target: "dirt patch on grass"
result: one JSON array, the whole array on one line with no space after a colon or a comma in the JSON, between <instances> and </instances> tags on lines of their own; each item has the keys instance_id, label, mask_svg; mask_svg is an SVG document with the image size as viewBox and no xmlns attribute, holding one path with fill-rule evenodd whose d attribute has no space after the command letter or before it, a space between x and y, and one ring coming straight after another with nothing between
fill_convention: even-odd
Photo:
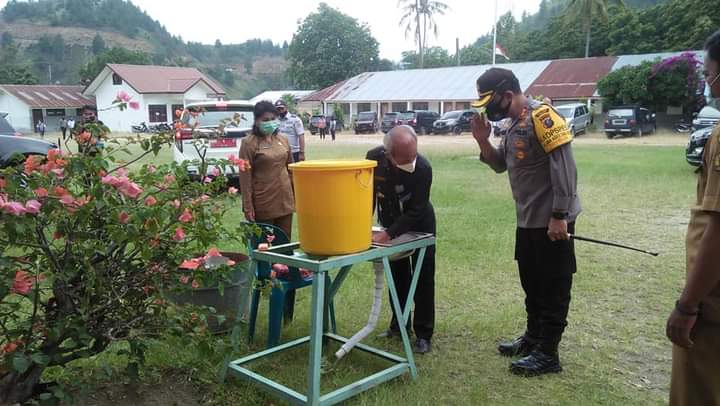
<instances>
[{"instance_id":1,"label":"dirt patch on grass","mask_svg":"<svg viewBox=\"0 0 720 406\"><path fill-rule=\"evenodd\" d=\"M195 386L181 375L168 375L162 377L158 383L149 384L133 385L123 382L107 383L94 387L92 393L83 396L76 395L77 399L76 406L104 406L108 405L123 406L154 406L158 405L177 406L195 406L203 404Z\"/></svg>"}]
</instances>

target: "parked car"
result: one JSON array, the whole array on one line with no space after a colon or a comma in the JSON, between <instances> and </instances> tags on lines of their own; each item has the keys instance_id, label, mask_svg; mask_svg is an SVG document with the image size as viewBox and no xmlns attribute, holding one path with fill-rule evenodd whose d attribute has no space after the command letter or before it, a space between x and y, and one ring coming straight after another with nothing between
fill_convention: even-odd
<instances>
[{"instance_id":1,"label":"parked car","mask_svg":"<svg viewBox=\"0 0 720 406\"><path fill-rule=\"evenodd\" d=\"M400 113L396 112L389 112L384 114L382 120L381 124L381 128L382 132L386 133L399 124L399 119Z\"/></svg>"},{"instance_id":2,"label":"parked car","mask_svg":"<svg viewBox=\"0 0 720 406\"><path fill-rule=\"evenodd\" d=\"M714 126L710 126L694 131L691 135L686 150L686 159L689 164L693 166L700 166L702 162L705 146L713 131Z\"/></svg>"},{"instance_id":3,"label":"parked car","mask_svg":"<svg viewBox=\"0 0 720 406\"><path fill-rule=\"evenodd\" d=\"M8 113L0 112L0 135L17 136L23 135L16 131L12 126L6 119Z\"/></svg>"},{"instance_id":4,"label":"parked car","mask_svg":"<svg viewBox=\"0 0 720 406\"><path fill-rule=\"evenodd\" d=\"M399 124L408 125L412 127L420 135L431 134L433 130L433 123L440 118L439 114L432 111L418 110L420 111L408 111L400 113L399 118Z\"/></svg>"},{"instance_id":5,"label":"parked car","mask_svg":"<svg viewBox=\"0 0 720 406\"><path fill-rule=\"evenodd\" d=\"M318 125L321 120L326 120L326 116L318 114L311 116L311 117L309 121L308 129L312 135L319 133L319 130Z\"/></svg>"},{"instance_id":6,"label":"parked car","mask_svg":"<svg viewBox=\"0 0 720 406\"><path fill-rule=\"evenodd\" d=\"M604 126L604 130L608 138L612 138L620 134L624 134L643 137L643 135L653 133L656 129L655 115L647 109L635 106L622 106L620 107L612 107L608 111Z\"/></svg>"},{"instance_id":7,"label":"parked car","mask_svg":"<svg viewBox=\"0 0 720 406\"><path fill-rule=\"evenodd\" d=\"M58 148L56 144L42 140L17 136L13 134L4 134L7 132L5 124L9 125L4 118L0 118L0 169L6 168L13 165L23 162L28 156L37 155L46 156L49 150Z\"/></svg>"},{"instance_id":8,"label":"parked car","mask_svg":"<svg viewBox=\"0 0 720 406\"><path fill-rule=\"evenodd\" d=\"M720 112L715 108L711 106L706 106L701 109L693 120L693 130L698 130L703 129L709 127L714 127L720 120Z\"/></svg>"},{"instance_id":9,"label":"parked car","mask_svg":"<svg viewBox=\"0 0 720 406\"><path fill-rule=\"evenodd\" d=\"M225 158L232 154L237 155L240 147L241 139L251 132L254 121L253 104L248 101L216 101L187 104L180 119L185 127L177 131L173 153L175 162L180 163L187 161L200 161L200 153L204 153L206 159L218 159ZM225 171L225 175L229 177L229 181L234 184L239 184L237 173L240 169L236 167L234 171L229 166ZM188 167L188 173L194 178L200 178L199 167L191 163ZM218 133L220 122L227 119L233 119L237 116L237 123L226 123L222 133ZM210 165L206 174L211 174L216 166Z\"/></svg>"},{"instance_id":10,"label":"parked car","mask_svg":"<svg viewBox=\"0 0 720 406\"><path fill-rule=\"evenodd\" d=\"M371 111L367 111L358 113L353 125L355 134L359 134L365 132L372 133L376 133L379 127L376 113Z\"/></svg>"},{"instance_id":11,"label":"parked car","mask_svg":"<svg viewBox=\"0 0 720 406\"><path fill-rule=\"evenodd\" d=\"M454 111L447 112L439 119L434 122L432 132L435 134L446 134L450 132L457 135L461 134L464 131L470 131L470 121L475 112L471 110L460 110Z\"/></svg>"},{"instance_id":12,"label":"parked car","mask_svg":"<svg viewBox=\"0 0 720 406\"><path fill-rule=\"evenodd\" d=\"M585 104L581 104L577 104L559 105L554 107L565 119L567 124L570 129L573 136L574 136L580 133L587 133L587 130L592 121L592 116L588 108Z\"/></svg>"}]
</instances>

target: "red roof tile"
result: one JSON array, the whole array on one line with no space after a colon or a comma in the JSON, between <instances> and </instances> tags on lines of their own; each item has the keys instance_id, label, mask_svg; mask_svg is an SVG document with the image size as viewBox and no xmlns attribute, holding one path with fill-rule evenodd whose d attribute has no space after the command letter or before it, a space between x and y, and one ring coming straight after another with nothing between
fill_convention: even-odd
<instances>
[{"instance_id":1,"label":"red roof tile","mask_svg":"<svg viewBox=\"0 0 720 406\"><path fill-rule=\"evenodd\" d=\"M135 90L139 93L184 93L194 86L198 82L202 81L216 93L223 95L226 93L222 86L195 68L183 67L170 67L164 66L142 65L108 64L109 69L120 76L125 81Z\"/></svg>"},{"instance_id":2,"label":"red roof tile","mask_svg":"<svg viewBox=\"0 0 720 406\"><path fill-rule=\"evenodd\" d=\"M541 95L553 99L561 99L588 98L593 96L596 90L597 82L608 74L617 60L617 57L597 57L593 58L556 60L551 62L526 91L526 93L535 96Z\"/></svg>"},{"instance_id":3,"label":"red roof tile","mask_svg":"<svg viewBox=\"0 0 720 406\"><path fill-rule=\"evenodd\" d=\"M0 91L4 91L11 94L32 108L80 108L85 105L95 105L95 98L82 95L84 87L80 86L52 85L0 85Z\"/></svg>"}]
</instances>

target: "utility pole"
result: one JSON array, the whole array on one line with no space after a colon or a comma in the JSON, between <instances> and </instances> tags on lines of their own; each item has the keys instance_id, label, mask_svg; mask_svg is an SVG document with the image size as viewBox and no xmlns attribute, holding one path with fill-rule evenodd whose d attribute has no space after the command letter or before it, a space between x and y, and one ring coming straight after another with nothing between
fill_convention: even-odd
<instances>
[{"instance_id":1,"label":"utility pole","mask_svg":"<svg viewBox=\"0 0 720 406\"><path fill-rule=\"evenodd\" d=\"M492 51L491 49L492 55L492 65L494 66L496 64L496 60L497 38L497 26L498 4L498 0L495 0L495 9L493 23L493 38Z\"/></svg>"},{"instance_id":2,"label":"utility pole","mask_svg":"<svg viewBox=\"0 0 720 406\"><path fill-rule=\"evenodd\" d=\"M52 85L52 66L49 62L48 64L48 70L49 84Z\"/></svg>"},{"instance_id":3,"label":"utility pole","mask_svg":"<svg viewBox=\"0 0 720 406\"><path fill-rule=\"evenodd\" d=\"M456 37L456 62L457 66L460 66L460 52L459 41L459 37Z\"/></svg>"}]
</instances>

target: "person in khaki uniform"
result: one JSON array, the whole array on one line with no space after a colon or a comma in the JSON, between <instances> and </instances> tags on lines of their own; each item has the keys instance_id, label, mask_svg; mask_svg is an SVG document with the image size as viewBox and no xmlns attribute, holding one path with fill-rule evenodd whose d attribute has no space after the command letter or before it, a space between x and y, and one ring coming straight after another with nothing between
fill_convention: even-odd
<instances>
[{"instance_id":1,"label":"person in khaki uniform","mask_svg":"<svg viewBox=\"0 0 720 406\"><path fill-rule=\"evenodd\" d=\"M667 336L674 343L670 397L670 406L703 406L720 405L720 249L720 160L720 126L716 126L705 148L703 163L699 171L696 203L692 210L686 241L687 261L687 281L682 294L667 322ZM720 30L709 38L705 46L706 51L704 75L713 99L720 96Z\"/></svg>"},{"instance_id":2,"label":"person in khaki uniform","mask_svg":"<svg viewBox=\"0 0 720 406\"><path fill-rule=\"evenodd\" d=\"M240 173L240 183L243 201L243 209L245 217L248 221L275 225L283 230L290 239L294 207L294 198L288 165L294 162L292 152L287 137L278 132L279 124L277 119L275 106L270 101L261 101L254 106L254 114L255 120L251 135L243 139L240 150L239 157L249 162L251 166L249 170Z\"/></svg>"}]
</instances>

